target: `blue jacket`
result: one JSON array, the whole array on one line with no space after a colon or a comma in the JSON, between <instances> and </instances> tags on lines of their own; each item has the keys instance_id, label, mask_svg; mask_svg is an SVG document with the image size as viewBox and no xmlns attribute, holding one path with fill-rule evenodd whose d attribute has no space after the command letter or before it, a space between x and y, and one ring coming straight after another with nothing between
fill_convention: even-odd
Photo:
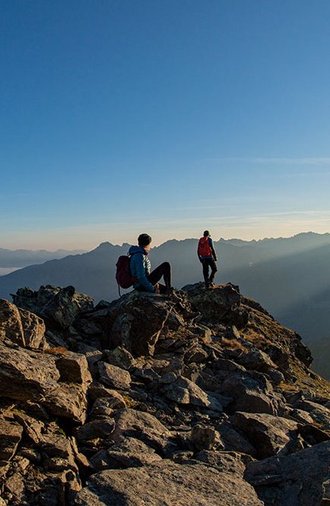
<instances>
[{"instance_id":1,"label":"blue jacket","mask_svg":"<svg viewBox=\"0 0 330 506\"><path fill-rule=\"evenodd\" d=\"M130 256L130 267L132 276L136 278L137 282L133 286L138 289L149 292L155 292L155 288L150 282L147 277L151 271L151 264L146 252L143 247L135 246L131 246L128 253Z\"/></svg>"}]
</instances>

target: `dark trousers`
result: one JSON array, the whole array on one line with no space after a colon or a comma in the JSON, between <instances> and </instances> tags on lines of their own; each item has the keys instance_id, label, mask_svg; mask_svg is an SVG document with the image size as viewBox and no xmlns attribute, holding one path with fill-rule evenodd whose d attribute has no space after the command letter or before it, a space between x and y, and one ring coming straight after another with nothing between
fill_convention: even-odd
<instances>
[{"instance_id":1,"label":"dark trousers","mask_svg":"<svg viewBox=\"0 0 330 506\"><path fill-rule=\"evenodd\" d=\"M208 283L212 283L214 279L217 268L216 264L213 258L211 257L209 258L205 258L202 260L203 270L203 274L206 285ZM211 268L211 274L209 277L209 268Z\"/></svg>"},{"instance_id":2,"label":"dark trousers","mask_svg":"<svg viewBox=\"0 0 330 506\"><path fill-rule=\"evenodd\" d=\"M147 276L152 285L156 285L160 280L163 276L165 286L161 285L159 285L160 291L161 293L171 288L171 267L169 263L165 262L161 264L155 269Z\"/></svg>"}]
</instances>

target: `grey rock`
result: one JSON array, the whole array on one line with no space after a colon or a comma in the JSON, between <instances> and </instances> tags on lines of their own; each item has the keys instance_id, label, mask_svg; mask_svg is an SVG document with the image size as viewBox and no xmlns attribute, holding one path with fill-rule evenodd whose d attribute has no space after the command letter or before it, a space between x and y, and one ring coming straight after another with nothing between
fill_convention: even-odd
<instances>
[{"instance_id":1,"label":"grey rock","mask_svg":"<svg viewBox=\"0 0 330 506\"><path fill-rule=\"evenodd\" d=\"M127 437L135 437L158 451L165 451L170 444L170 440L172 435L170 431L155 417L148 413L128 408L127 409L119 410L114 414L115 424L115 429L111 437L112 441L119 443L123 441Z\"/></svg>"},{"instance_id":2,"label":"grey rock","mask_svg":"<svg viewBox=\"0 0 330 506\"><path fill-rule=\"evenodd\" d=\"M93 299L87 295L81 294L75 291L74 287L60 288L48 285L46 286L41 286L38 291L33 291L29 289L19 289L13 297L13 302L19 307L33 312L62 329L68 329L80 312L93 309Z\"/></svg>"},{"instance_id":3,"label":"grey rock","mask_svg":"<svg viewBox=\"0 0 330 506\"><path fill-rule=\"evenodd\" d=\"M100 506L106 504L115 504L119 506L141 506L141 504L156 506L173 505L220 506L261 506L262 502L258 498L253 488L239 476L231 474L223 473L211 467L200 464L191 465L177 464L169 461L148 465L150 466L118 470L103 471L92 476L87 485L75 498L75 504L83 506L91 505Z\"/></svg>"},{"instance_id":4,"label":"grey rock","mask_svg":"<svg viewBox=\"0 0 330 506\"><path fill-rule=\"evenodd\" d=\"M129 372L116 366L115 366L102 361L98 363L98 367L100 375L100 381L106 385L112 388L123 390L129 390L131 382L131 377Z\"/></svg>"},{"instance_id":5,"label":"grey rock","mask_svg":"<svg viewBox=\"0 0 330 506\"><path fill-rule=\"evenodd\" d=\"M287 456L278 456L266 459L259 462L253 462L248 465L246 470L245 477L256 489L260 498L267 504L278 504L282 506L306 506L326 504L329 498L327 484L330 477L330 442L328 441Z\"/></svg>"},{"instance_id":6,"label":"grey rock","mask_svg":"<svg viewBox=\"0 0 330 506\"><path fill-rule=\"evenodd\" d=\"M291 420L281 417L277 417L263 413L250 413L236 412L232 418L233 424L245 434L253 445L257 450L257 454L259 458L265 458L276 454L286 446L290 441L290 434L297 430L297 423Z\"/></svg>"},{"instance_id":7,"label":"grey rock","mask_svg":"<svg viewBox=\"0 0 330 506\"><path fill-rule=\"evenodd\" d=\"M208 464L216 468L221 471L228 473L234 473L239 475L243 477L247 465L255 460L249 455L236 452L203 450L195 455L195 459Z\"/></svg>"}]
</instances>

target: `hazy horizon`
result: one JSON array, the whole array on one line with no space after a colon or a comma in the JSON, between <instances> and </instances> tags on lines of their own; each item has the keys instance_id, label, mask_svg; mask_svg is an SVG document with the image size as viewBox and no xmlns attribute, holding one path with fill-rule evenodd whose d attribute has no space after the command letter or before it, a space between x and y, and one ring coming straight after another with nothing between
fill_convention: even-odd
<instances>
[{"instance_id":1,"label":"hazy horizon","mask_svg":"<svg viewBox=\"0 0 330 506\"><path fill-rule=\"evenodd\" d=\"M5 249L11 251L25 250L35 252L44 251L50 253L54 253L62 251L79 254L93 250L103 243L109 243L112 245L121 247L125 244L136 244L137 240L137 237L131 241L125 240L121 242L117 242L110 238L102 238L97 242L92 244L84 249L81 245L76 245L74 249L67 248L62 245L53 250L43 246L39 248L28 248L24 246L17 248L5 247L0 243L0 250ZM268 236L256 237L245 239L242 237L235 236L231 237L223 237L225 236L216 237L210 230L212 238L216 242L221 240L230 241L240 241L251 242L256 241L284 239L290 239L300 235L313 234L322 236L330 234L330 232L324 232L320 233L313 230L307 230L303 231L299 231L291 235ZM195 240L197 241L202 234L203 230L201 230L199 235L182 237L168 237L163 241L157 243L157 237L153 237L152 246L157 247L169 241L175 240L173 241Z\"/></svg>"}]
</instances>

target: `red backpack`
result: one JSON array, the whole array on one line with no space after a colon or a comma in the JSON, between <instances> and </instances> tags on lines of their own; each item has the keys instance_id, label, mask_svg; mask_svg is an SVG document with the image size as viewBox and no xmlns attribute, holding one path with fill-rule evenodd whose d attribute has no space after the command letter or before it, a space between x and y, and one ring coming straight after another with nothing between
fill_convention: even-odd
<instances>
[{"instance_id":1,"label":"red backpack","mask_svg":"<svg viewBox=\"0 0 330 506\"><path fill-rule=\"evenodd\" d=\"M116 279L119 286L124 289L129 288L135 283L136 279L131 275L130 266L130 257L126 255L123 255L118 258L118 260L116 264Z\"/></svg>"},{"instance_id":2,"label":"red backpack","mask_svg":"<svg viewBox=\"0 0 330 506\"><path fill-rule=\"evenodd\" d=\"M198 246L198 255L201 257L207 257L212 256L212 252L211 248L209 244L209 237L203 237L201 238L200 238Z\"/></svg>"}]
</instances>

